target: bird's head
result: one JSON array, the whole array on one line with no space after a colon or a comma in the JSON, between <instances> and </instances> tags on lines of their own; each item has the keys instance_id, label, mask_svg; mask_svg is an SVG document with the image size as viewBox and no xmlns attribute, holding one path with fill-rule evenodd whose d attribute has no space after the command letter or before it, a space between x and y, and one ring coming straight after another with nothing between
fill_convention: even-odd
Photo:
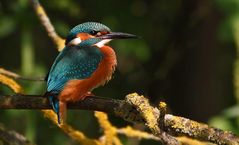
<instances>
[{"instance_id":1,"label":"bird's head","mask_svg":"<svg viewBox=\"0 0 239 145\"><path fill-rule=\"evenodd\" d=\"M106 26L100 23L92 22L85 22L74 27L69 33L66 39L65 45L70 46L78 45L82 44L87 45L95 45L99 47L101 47L113 39L119 39L138 38L135 35L126 33L118 32L113 32Z\"/></svg>"}]
</instances>

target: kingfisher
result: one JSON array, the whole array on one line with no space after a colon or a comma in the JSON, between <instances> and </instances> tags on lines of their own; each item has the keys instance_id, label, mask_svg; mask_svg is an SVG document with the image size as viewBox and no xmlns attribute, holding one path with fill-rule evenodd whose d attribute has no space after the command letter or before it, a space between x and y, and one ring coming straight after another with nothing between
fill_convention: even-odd
<instances>
[{"instance_id":1,"label":"kingfisher","mask_svg":"<svg viewBox=\"0 0 239 145\"><path fill-rule=\"evenodd\" d=\"M47 84L47 91L46 93L53 110L57 115L59 124L64 123L66 117L67 103L72 102L81 101L87 97L92 96L91 91L95 88L99 86L103 85L110 80L117 64L117 61L115 52L107 43L114 39L120 39L137 38L137 36L132 34L119 32L113 32L106 26L100 23L94 22L85 22L74 27L68 34L65 42L65 46L56 58L46 78Z\"/></svg>"}]
</instances>

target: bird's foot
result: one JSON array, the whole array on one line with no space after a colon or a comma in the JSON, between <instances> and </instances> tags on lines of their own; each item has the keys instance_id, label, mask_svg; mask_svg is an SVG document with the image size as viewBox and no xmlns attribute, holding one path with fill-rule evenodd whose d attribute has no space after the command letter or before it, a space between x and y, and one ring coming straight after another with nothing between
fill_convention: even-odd
<instances>
[{"instance_id":1,"label":"bird's foot","mask_svg":"<svg viewBox=\"0 0 239 145\"><path fill-rule=\"evenodd\" d=\"M85 98L95 96L92 92L87 92L87 93L82 96L81 95L81 100L84 100Z\"/></svg>"}]
</instances>

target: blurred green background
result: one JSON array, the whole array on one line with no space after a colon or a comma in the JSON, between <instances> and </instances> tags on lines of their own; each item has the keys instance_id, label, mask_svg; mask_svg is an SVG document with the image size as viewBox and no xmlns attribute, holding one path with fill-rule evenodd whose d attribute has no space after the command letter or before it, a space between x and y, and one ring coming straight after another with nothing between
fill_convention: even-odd
<instances>
[{"instance_id":1,"label":"blurred green background","mask_svg":"<svg viewBox=\"0 0 239 145\"><path fill-rule=\"evenodd\" d=\"M234 65L237 59L237 32L235 28L239 18L239 0L153 0L149 1L145 0L118 1L106 0L90 0L86 1L80 0L51 0L49 1L40 1L43 5L58 33L65 38L69 30L77 24L88 21L100 22L108 26L114 31L119 31L132 33L142 37L137 40L124 40L114 41L110 44L116 51L118 58L118 67L113 78L106 86L98 88L94 91L96 95L123 99L126 94L136 92L147 96L152 102L157 103L161 100L166 101L173 114L208 123L217 127L239 133L239 110L235 86L234 71L239 66ZM0 67L13 71L25 76L45 76L58 53L55 46L45 31L28 0L0 0ZM37 110L28 111L22 110L0 110L0 123L23 134L29 139L37 144L52 145L78 144L73 141L48 120ZM91 137L97 137L102 133L92 112L86 111L68 111L68 122ZM26 94L45 94L45 82L18 81L24 88ZM111 120L115 126L125 126L127 123L121 119L111 116ZM10 89L0 84L0 94L12 94ZM122 136L123 143L127 145L132 141ZM156 142L143 140L140 144L156 144Z\"/></svg>"}]
</instances>

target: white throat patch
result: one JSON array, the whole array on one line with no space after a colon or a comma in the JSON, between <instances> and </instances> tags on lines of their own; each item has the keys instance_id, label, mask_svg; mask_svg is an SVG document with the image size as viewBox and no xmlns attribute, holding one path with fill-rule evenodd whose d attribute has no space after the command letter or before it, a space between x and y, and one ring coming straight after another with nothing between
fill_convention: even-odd
<instances>
[{"instance_id":1,"label":"white throat patch","mask_svg":"<svg viewBox=\"0 0 239 145\"><path fill-rule=\"evenodd\" d=\"M95 44L94 45L100 48L104 46L104 45L112 40L113 39L105 39Z\"/></svg>"},{"instance_id":2,"label":"white throat patch","mask_svg":"<svg viewBox=\"0 0 239 145\"><path fill-rule=\"evenodd\" d=\"M73 39L67 44L70 45L77 45L81 43L82 42L80 38L78 37Z\"/></svg>"}]
</instances>

